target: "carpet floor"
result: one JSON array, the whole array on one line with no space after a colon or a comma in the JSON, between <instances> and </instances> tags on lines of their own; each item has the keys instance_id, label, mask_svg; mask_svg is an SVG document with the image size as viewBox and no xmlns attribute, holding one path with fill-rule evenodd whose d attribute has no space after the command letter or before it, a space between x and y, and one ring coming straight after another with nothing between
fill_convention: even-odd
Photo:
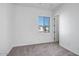
<instances>
[{"instance_id":1,"label":"carpet floor","mask_svg":"<svg viewBox=\"0 0 79 59\"><path fill-rule=\"evenodd\" d=\"M77 56L77 55L65 49L58 45L60 44L57 43L45 43L43 44L30 45L24 46L15 47L12 49L8 55L9 56Z\"/></svg>"}]
</instances>

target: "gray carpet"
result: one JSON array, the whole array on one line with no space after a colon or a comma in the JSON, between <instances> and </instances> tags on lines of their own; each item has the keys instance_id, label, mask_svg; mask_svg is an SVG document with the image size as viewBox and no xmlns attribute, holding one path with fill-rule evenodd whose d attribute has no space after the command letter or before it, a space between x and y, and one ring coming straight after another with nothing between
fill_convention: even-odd
<instances>
[{"instance_id":1,"label":"gray carpet","mask_svg":"<svg viewBox=\"0 0 79 59\"><path fill-rule=\"evenodd\" d=\"M77 56L77 55L61 47L60 47L58 43L44 43L46 44L42 44L30 45L26 46L14 47L10 52L8 55L9 56Z\"/></svg>"}]
</instances>

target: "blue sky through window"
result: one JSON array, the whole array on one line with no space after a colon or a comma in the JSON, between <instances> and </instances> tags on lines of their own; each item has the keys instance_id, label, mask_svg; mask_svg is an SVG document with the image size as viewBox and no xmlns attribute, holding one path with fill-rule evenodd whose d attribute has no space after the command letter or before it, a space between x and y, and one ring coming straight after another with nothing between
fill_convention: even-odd
<instances>
[{"instance_id":1,"label":"blue sky through window","mask_svg":"<svg viewBox=\"0 0 79 59\"><path fill-rule=\"evenodd\" d=\"M49 25L49 21L50 17L40 16L39 15L38 24L39 25L44 26L48 26Z\"/></svg>"}]
</instances>

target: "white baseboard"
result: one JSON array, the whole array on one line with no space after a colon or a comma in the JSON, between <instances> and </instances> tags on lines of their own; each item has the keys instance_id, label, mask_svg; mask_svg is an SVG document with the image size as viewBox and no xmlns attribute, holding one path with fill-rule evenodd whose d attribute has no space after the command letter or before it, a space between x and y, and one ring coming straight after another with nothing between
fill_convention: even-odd
<instances>
[{"instance_id":1,"label":"white baseboard","mask_svg":"<svg viewBox=\"0 0 79 59\"><path fill-rule=\"evenodd\" d=\"M13 46L11 47L7 50L6 57L8 55L11 50L12 50Z\"/></svg>"},{"instance_id":2,"label":"white baseboard","mask_svg":"<svg viewBox=\"0 0 79 59\"><path fill-rule=\"evenodd\" d=\"M19 46L30 45L40 44L44 43L55 42L53 41L49 41L45 42L37 42L29 44L19 44L13 46L15 47Z\"/></svg>"},{"instance_id":3,"label":"white baseboard","mask_svg":"<svg viewBox=\"0 0 79 59\"><path fill-rule=\"evenodd\" d=\"M10 47L6 50L0 50L0 56L7 56L8 54L12 49L14 47L20 46L29 45L39 44L46 43L54 42L53 39L52 41L48 41L42 42L36 42L29 44L18 44Z\"/></svg>"},{"instance_id":4,"label":"white baseboard","mask_svg":"<svg viewBox=\"0 0 79 59\"><path fill-rule=\"evenodd\" d=\"M68 50L77 55L79 55L79 53L78 53L73 50L66 47L61 44L59 44L60 46Z\"/></svg>"}]
</instances>

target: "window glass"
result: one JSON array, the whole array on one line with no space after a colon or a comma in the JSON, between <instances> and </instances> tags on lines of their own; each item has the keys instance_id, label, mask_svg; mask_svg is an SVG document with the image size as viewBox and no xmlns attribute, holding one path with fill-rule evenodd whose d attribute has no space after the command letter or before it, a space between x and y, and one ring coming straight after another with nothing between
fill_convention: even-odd
<instances>
[{"instance_id":1,"label":"window glass","mask_svg":"<svg viewBox=\"0 0 79 59\"><path fill-rule=\"evenodd\" d=\"M40 31L45 32L49 32L49 27L50 17L43 16L39 16L38 20L39 30Z\"/></svg>"}]
</instances>

